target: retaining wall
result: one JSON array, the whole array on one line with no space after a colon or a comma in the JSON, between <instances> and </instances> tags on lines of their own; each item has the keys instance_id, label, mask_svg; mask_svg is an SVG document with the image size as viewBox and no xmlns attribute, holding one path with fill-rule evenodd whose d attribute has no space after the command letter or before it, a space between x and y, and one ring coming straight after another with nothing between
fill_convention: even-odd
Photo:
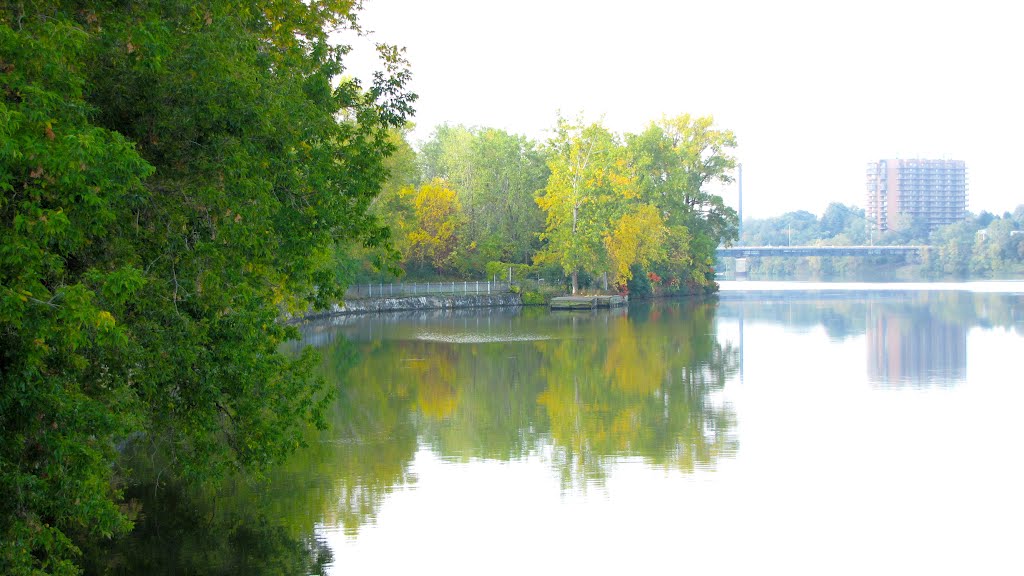
<instances>
[{"instance_id":1,"label":"retaining wall","mask_svg":"<svg viewBox=\"0 0 1024 576\"><path fill-rule=\"evenodd\" d=\"M512 306L522 305L521 294L511 293L504 294L477 295L428 296L370 298L346 300L343 306L334 305L330 310L308 314L305 319L321 318L337 315L398 311L485 307Z\"/></svg>"}]
</instances>

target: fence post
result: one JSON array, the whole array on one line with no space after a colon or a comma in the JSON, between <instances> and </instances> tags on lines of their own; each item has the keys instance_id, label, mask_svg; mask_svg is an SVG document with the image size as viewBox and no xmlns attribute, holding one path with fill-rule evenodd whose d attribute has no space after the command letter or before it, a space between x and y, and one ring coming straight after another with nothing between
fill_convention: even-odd
<instances>
[{"instance_id":1,"label":"fence post","mask_svg":"<svg viewBox=\"0 0 1024 576\"><path fill-rule=\"evenodd\" d=\"M475 294L479 294L479 281L476 281L475 288Z\"/></svg>"}]
</instances>

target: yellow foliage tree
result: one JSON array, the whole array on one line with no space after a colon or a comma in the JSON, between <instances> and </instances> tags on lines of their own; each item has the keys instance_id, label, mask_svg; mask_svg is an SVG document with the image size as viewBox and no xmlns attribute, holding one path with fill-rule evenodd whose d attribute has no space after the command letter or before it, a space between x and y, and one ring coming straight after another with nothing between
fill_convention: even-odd
<instances>
[{"instance_id":1,"label":"yellow foliage tree","mask_svg":"<svg viewBox=\"0 0 1024 576\"><path fill-rule=\"evenodd\" d=\"M411 201L414 212L414 222L406 234L406 248L405 261L410 266L420 268L432 267L434 272L443 272L449 268L457 245L457 232L462 219L462 210L456 192L448 187L444 180L436 179L417 188L409 187L402 190L401 195L407 201Z\"/></svg>"},{"instance_id":2,"label":"yellow foliage tree","mask_svg":"<svg viewBox=\"0 0 1024 576\"><path fill-rule=\"evenodd\" d=\"M604 236L604 243L613 267L614 283L623 285L633 277L630 268L634 263L646 268L652 263L665 258L664 240L667 234L667 229L656 207L649 204L638 204L619 218L611 231Z\"/></svg>"},{"instance_id":3,"label":"yellow foliage tree","mask_svg":"<svg viewBox=\"0 0 1024 576\"><path fill-rule=\"evenodd\" d=\"M546 230L540 237L547 242L547 249L536 258L535 262L557 262L572 279L572 292L578 291L578 274L580 270L596 274L606 270L607 256L602 249L602 239L626 199L636 195L634 182L630 174L624 148L615 135L599 123L584 125L580 122L572 124L559 117L554 137L548 142L550 176L545 189L540 192L536 200L546 215Z\"/></svg>"}]
</instances>

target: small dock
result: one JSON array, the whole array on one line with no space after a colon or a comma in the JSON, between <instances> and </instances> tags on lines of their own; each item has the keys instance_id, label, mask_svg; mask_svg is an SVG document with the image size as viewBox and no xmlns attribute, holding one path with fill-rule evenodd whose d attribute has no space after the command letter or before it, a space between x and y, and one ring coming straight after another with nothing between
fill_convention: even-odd
<instances>
[{"instance_id":1,"label":"small dock","mask_svg":"<svg viewBox=\"0 0 1024 576\"><path fill-rule=\"evenodd\" d=\"M550 304L550 309L555 310L590 310L598 308L612 308L628 305L628 297L616 295L608 296L576 296L556 297L551 299Z\"/></svg>"}]
</instances>

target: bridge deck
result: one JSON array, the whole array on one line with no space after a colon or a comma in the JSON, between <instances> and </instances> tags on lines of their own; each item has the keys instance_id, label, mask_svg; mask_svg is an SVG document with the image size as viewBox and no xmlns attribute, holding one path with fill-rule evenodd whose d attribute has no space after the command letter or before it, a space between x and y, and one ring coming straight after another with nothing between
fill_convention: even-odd
<instances>
[{"instance_id":1,"label":"bridge deck","mask_svg":"<svg viewBox=\"0 0 1024 576\"><path fill-rule=\"evenodd\" d=\"M800 257L811 256L864 256L887 255L920 255L928 246L887 246L748 246L724 248L719 248L716 252L719 257L751 257L784 256Z\"/></svg>"}]
</instances>

